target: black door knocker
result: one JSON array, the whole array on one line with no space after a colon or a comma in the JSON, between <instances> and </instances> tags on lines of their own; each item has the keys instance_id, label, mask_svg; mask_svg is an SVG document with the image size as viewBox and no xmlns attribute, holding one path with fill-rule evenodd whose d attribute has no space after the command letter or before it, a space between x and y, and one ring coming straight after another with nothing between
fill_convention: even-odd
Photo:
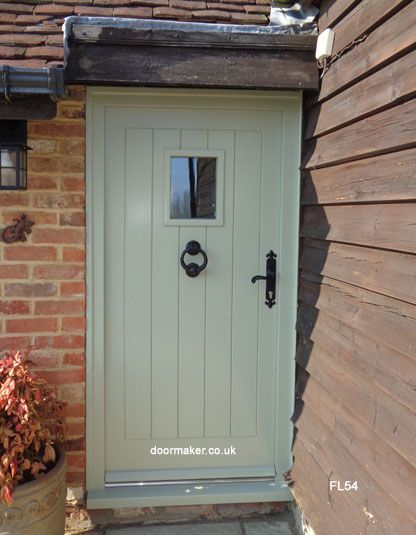
<instances>
[{"instance_id":1,"label":"black door knocker","mask_svg":"<svg viewBox=\"0 0 416 535\"><path fill-rule=\"evenodd\" d=\"M200 245L199 241L192 240L187 243L185 248L181 255L180 260L181 265L185 271L188 276L193 278L198 276L206 267L208 263L207 255ZM193 256L200 254L203 256L203 263L200 265L193 263L185 264L184 258L186 254Z\"/></svg>"},{"instance_id":2,"label":"black door knocker","mask_svg":"<svg viewBox=\"0 0 416 535\"><path fill-rule=\"evenodd\" d=\"M265 303L270 309L275 305L276 291L276 254L271 250L266 256L267 260L266 265L266 276L262 276L258 275L252 277L251 281L254 285L254 283L260 280L266 280L266 299Z\"/></svg>"}]
</instances>

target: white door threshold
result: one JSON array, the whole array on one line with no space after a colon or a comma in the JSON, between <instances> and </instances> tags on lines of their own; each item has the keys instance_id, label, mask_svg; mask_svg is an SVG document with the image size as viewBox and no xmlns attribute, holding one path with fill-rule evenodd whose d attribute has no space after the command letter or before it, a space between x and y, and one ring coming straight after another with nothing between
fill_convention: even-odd
<instances>
[{"instance_id":1,"label":"white door threshold","mask_svg":"<svg viewBox=\"0 0 416 535\"><path fill-rule=\"evenodd\" d=\"M87 492L87 509L95 509L162 506L231 503L267 502L278 501L292 501L293 497L287 484L281 477L274 480L262 481L210 482L171 485L155 485L112 487L99 490L92 490Z\"/></svg>"}]
</instances>

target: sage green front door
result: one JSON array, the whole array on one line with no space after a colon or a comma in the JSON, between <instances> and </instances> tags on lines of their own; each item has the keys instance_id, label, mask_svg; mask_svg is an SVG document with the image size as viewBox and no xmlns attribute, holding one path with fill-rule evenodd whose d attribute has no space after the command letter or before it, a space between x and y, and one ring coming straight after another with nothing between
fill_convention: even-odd
<instances>
[{"instance_id":1,"label":"sage green front door","mask_svg":"<svg viewBox=\"0 0 416 535\"><path fill-rule=\"evenodd\" d=\"M174 94L108 99L95 126L97 138L103 136L102 162L104 181L102 190L103 264L95 267L103 272L102 293L93 306L104 317L103 354L105 465L105 483L231 478L274 477L279 434L276 424L277 397L278 325L280 283L282 150L284 111L266 98L260 102L240 95L236 101L206 96L191 98ZM277 304L269 308L265 303L265 281L251 283L252 276L266 273L266 254L272 249L277 255ZM202 253L195 255L184 253L190 241L198 241L208 263L201 272L188 274L185 267L193 263L200 267L206 259Z\"/></svg>"}]
</instances>

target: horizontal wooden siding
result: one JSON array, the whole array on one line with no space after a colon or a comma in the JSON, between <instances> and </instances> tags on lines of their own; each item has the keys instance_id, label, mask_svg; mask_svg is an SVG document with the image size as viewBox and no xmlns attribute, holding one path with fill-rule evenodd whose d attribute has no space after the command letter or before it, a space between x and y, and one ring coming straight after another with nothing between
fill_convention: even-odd
<instances>
[{"instance_id":1,"label":"horizontal wooden siding","mask_svg":"<svg viewBox=\"0 0 416 535\"><path fill-rule=\"evenodd\" d=\"M302 206L297 371L293 480L295 497L318 535L415 533L416 459L415 427L416 415L416 158L416 1L324 0L321 5L320 30L330 27L335 31L334 54L340 54L324 74L319 95L305 98L304 148L302 166ZM358 490L348 492L330 491L330 480L358 482Z\"/></svg>"}]
</instances>

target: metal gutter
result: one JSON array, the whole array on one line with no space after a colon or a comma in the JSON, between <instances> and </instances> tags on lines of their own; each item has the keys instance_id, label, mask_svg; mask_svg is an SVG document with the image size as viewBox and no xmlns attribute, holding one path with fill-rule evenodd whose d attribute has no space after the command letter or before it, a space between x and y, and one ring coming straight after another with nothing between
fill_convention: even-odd
<instances>
[{"instance_id":1,"label":"metal gutter","mask_svg":"<svg viewBox=\"0 0 416 535\"><path fill-rule=\"evenodd\" d=\"M8 65L0 66L0 92L5 97L7 101L11 101L14 95L44 95L49 96L51 100L56 101L62 98L64 94L64 86L63 69L54 67L50 68L41 68L13 67Z\"/></svg>"}]
</instances>

